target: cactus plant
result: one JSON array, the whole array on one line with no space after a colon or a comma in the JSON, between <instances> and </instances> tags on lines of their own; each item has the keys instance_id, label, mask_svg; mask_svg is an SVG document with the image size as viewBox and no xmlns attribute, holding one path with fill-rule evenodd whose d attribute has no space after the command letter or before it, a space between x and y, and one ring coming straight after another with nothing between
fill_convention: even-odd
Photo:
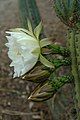
<instances>
[{"instance_id":1,"label":"cactus plant","mask_svg":"<svg viewBox=\"0 0 80 120\"><path fill-rule=\"evenodd\" d=\"M68 41L67 39L68 44L67 48L61 46L57 44L50 45L47 47L50 51L51 49L51 56L45 55L46 58L51 60L50 61L55 67L52 69L46 67L42 67L41 66L40 71L35 71L36 72L40 72L40 74L38 75L31 71L29 74L26 74L22 76L22 79L28 80L38 84L38 85L31 94L29 98L30 100L37 101L43 101L48 99L54 95L64 84L74 81L75 85L76 98L77 102L76 100L77 119L80 120L80 73L79 75L80 69L80 0L55 0L54 5L55 3L55 9L58 16L64 24L68 26ZM40 21L40 17L36 4L35 0L19 0L20 4L20 8L21 12L22 21L24 28L27 28L28 26L26 21L28 17L32 23L33 27L32 30ZM56 75L56 71L62 66L70 66L71 68L71 74L60 76ZM53 55L56 55L54 54L58 54L62 56L61 58L57 59L53 59ZM46 87L47 89L44 88ZM32 70L34 71L34 69Z\"/></svg>"},{"instance_id":2,"label":"cactus plant","mask_svg":"<svg viewBox=\"0 0 80 120\"><path fill-rule=\"evenodd\" d=\"M75 87L76 96L77 104L76 102L77 115L77 119L80 120L80 74L79 76L80 68L80 31L79 33L80 29L79 27L80 21L80 1L78 0L64 0L64 3L63 0L55 0L55 8L58 15L63 22L69 27L68 34L68 46L71 54L72 66L71 64L72 69L72 73L74 77ZM65 17L66 14L66 19ZM70 6L70 10L69 8Z\"/></svg>"}]
</instances>

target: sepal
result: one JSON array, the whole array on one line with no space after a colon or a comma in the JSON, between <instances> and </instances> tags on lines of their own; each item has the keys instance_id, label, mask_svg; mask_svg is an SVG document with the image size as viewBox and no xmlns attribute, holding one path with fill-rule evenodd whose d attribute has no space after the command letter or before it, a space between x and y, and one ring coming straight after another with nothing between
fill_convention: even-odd
<instances>
[{"instance_id":1,"label":"sepal","mask_svg":"<svg viewBox=\"0 0 80 120\"><path fill-rule=\"evenodd\" d=\"M54 69L55 68L53 63L52 63L45 58L45 57L40 54L40 58L39 59L41 63L47 67L53 68Z\"/></svg>"},{"instance_id":2,"label":"sepal","mask_svg":"<svg viewBox=\"0 0 80 120\"><path fill-rule=\"evenodd\" d=\"M40 46L41 48L46 46L52 44L51 38L43 38L45 39L41 39L40 44Z\"/></svg>"},{"instance_id":3,"label":"sepal","mask_svg":"<svg viewBox=\"0 0 80 120\"><path fill-rule=\"evenodd\" d=\"M34 33L37 39L39 39L40 33L41 35L42 26L42 22L40 22L38 26L36 26L35 30L34 28Z\"/></svg>"}]
</instances>

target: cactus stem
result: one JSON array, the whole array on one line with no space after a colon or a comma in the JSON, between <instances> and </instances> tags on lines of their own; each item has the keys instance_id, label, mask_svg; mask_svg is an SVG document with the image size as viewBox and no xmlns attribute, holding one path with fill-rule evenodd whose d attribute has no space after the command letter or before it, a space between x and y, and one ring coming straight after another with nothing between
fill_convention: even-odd
<instances>
[{"instance_id":1,"label":"cactus stem","mask_svg":"<svg viewBox=\"0 0 80 120\"><path fill-rule=\"evenodd\" d=\"M76 39L75 40L76 30L72 29L73 30L69 31L69 40L70 48L72 63L72 73L74 77L75 82L75 86L76 98L77 101L76 102L77 118L77 120L80 120L80 110L79 112L80 106L80 80L78 72L77 60L76 51L75 41Z\"/></svg>"}]
</instances>

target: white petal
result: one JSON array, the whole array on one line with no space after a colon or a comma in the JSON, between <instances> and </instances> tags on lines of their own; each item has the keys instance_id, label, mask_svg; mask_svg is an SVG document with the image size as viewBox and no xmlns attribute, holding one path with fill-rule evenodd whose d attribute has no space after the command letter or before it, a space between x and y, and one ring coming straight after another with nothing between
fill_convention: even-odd
<instances>
[{"instance_id":1,"label":"white petal","mask_svg":"<svg viewBox=\"0 0 80 120\"><path fill-rule=\"evenodd\" d=\"M23 32L5 32L7 33L11 36L6 36L7 40L8 38L8 43L6 43L6 46L9 47L8 55L9 57L12 61L13 62L9 65L12 67L13 65L14 69L14 77L18 77L21 76L27 72L32 69L38 60L40 52L39 50L38 53L36 54L34 54L31 52L38 48L39 49L40 49L40 46L38 41L33 37L32 37L29 35Z\"/></svg>"},{"instance_id":2,"label":"white petal","mask_svg":"<svg viewBox=\"0 0 80 120\"><path fill-rule=\"evenodd\" d=\"M31 33L29 30L22 28L13 28L15 29L10 29L10 31L15 32L23 32L35 38L35 37L32 31Z\"/></svg>"},{"instance_id":3,"label":"white petal","mask_svg":"<svg viewBox=\"0 0 80 120\"><path fill-rule=\"evenodd\" d=\"M11 37L16 38L18 40L27 39L25 40L30 39L34 39L34 37L32 37L29 35L23 32L5 32L11 35ZM9 35L9 37L10 37L10 36Z\"/></svg>"},{"instance_id":4,"label":"white petal","mask_svg":"<svg viewBox=\"0 0 80 120\"><path fill-rule=\"evenodd\" d=\"M15 64L14 68L14 72L15 72L17 76L16 77L22 76L23 75L33 68L36 63L38 59L38 56L36 57L31 58L28 62L28 60L26 61L20 61L16 63ZM13 66L14 64L13 62L11 66ZM20 62L21 62L21 63L20 64ZM14 75L15 77L15 74Z\"/></svg>"},{"instance_id":5,"label":"white petal","mask_svg":"<svg viewBox=\"0 0 80 120\"><path fill-rule=\"evenodd\" d=\"M4 44L8 47L9 47L9 43Z\"/></svg>"},{"instance_id":6,"label":"white petal","mask_svg":"<svg viewBox=\"0 0 80 120\"><path fill-rule=\"evenodd\" d=\"M36 57L26 62L26 66L22 69L22 71L21 75L23 75L33 68L37 62L38 61L38 57Z\"/></svg>"},{"instance_id":7,"label":"white petal","mask_svg":"<svg viewBox=\"0 0 80 120\"><path fill-rule=\"evenodd\" d=\"M15 41L23 47L28 46L26 47L28 51L32 50L33 52L33 49L39 47L39 44L37 40L33 37L30 37L32 36L25 34L27 33L21 32L6 32L12 36L6 36L11 46L11 43L12 45L14 41Z\"/></svg>"}]
</instances>

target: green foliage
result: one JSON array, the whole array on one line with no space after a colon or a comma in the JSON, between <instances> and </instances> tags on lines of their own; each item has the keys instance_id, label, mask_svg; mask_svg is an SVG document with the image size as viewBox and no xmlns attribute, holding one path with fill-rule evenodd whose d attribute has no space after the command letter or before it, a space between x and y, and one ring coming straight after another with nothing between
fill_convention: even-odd
<instances>
[{"instance_id":1,"label":"green foliage","mask_svg":"<svg viewBox=\"0 0 80 120\"><path fill-rule=\"evenodd\" d=\"M49 84L51 84L54 91L56 91L64 85L64 84L72 82L74 78L73 75L66 75L59 77L55 75L55 73L53 73L52 75L51 73Z\"/></svg>"},{"instance_id":2,"label":"green foliage","mask_svg":"<svg viewBox=\"0 0 80 120\"><path fill-rule=\"evenodd\" d=\"M70 52L68 48L60 46L61 45L55 44L53 44L47 47L53 51L50 51L54 54L58 54L64 56L65 57L69 57L70 56Z\"/></svg>"},{"instance_id":3,"label":"green foliage","mask_svg":"<svg viewBox=\"0 0 80 120\"><path fill-rule=\"evenodd\" d=\"M61 66L67 66L71 65L71 59L67 58L63 59L62 60L60 59L53 59L52 62L54 64L55 68L59 68Z\"/></svg>"}]
</instances>

